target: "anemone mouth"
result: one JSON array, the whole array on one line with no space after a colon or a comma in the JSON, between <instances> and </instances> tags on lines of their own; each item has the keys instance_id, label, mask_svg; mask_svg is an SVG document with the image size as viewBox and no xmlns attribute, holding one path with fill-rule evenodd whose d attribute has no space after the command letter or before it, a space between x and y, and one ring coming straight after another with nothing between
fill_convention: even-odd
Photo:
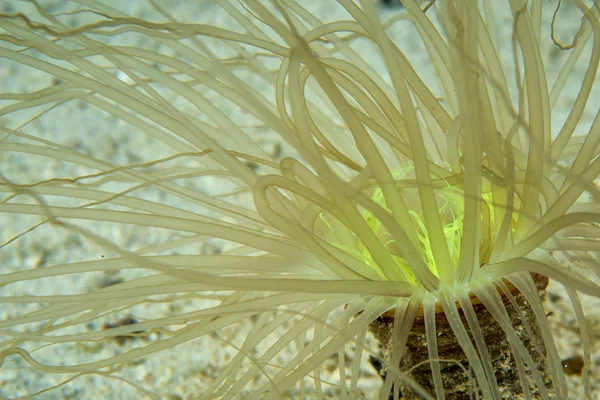
<instances>
[{"instance_id":1,"label":"anemone mouth","mask_svg":"<svg viewBox=\"0 0 600 400\"><path fill-rule=\"evenodd\" d=\"M466 193L454 180L442 178L437 182L434 194L437 212L440 218L442 236L435 238L429 231L425 222L425 214L432 211L423 206L418 182L415 178L413 163L407 163L391 171L397 187L402 188L401 192L410 219L404 227L413 246L426 267L436 278L441 278L445 271L446 276L454 276L461 258L461 252L465 251L463 240L463 230L466 212L465 207ZM498 225L503 222L504 213L511 213L510 224L513 230L516 222L515 214L507 210L500 212L494 203L492 194L488 190L479 197L480 240L478 246L466 249L473 254L473 265L468 268L474 269L490 262L497 237ZM385 223L366 209L362 209L362 216L370 229L379 239L400 270L405 281L413 285L418 285L415 269L403 254L403 246L388 228ZM355 249L334 243L329 243L359 259L384 280L388 280L383 271L377 264L373 255L368 247L359 240ZM369 196L372 202L391 214L381 187L375 186ZM448 255L448 263L440 265L436 262L435 247L445 247Z\"/></svg>"},{"instance_id":2,"label":"anemone mouth","mask_svg":"<svg viewBox=\"0 0 600 400\"><path fill-rule=\"evenodd\" d=\"M435 260L433 247L429 233L424 222L425 211L422 206L418 188L411 187L415 181L414 166L411 162L395 169L392 174L398 186L407 186L402 190L404 200L407 206L412 225L409 229L415 233L415 246L421 257L431 272L439 279L440 271ZM464 193L450 184L447 180L442 179L444 185L436 190L435 197L439 212L442 219L444 237L453 267L458 264L460 254L462 231L464 216ZM376 217L367 210L363 210L363 216L370 228L380 239L396 262L409 283L416 284L415 275L408 261L403 258L399 249L401 245L394 240L393 236ZM383 192L380 188L376 188L371 197L374 203L389 211ZM363 259L374 269L383 276L380 270L372 261L372 257L365 246L359 243L359 248L362 253ZM481 249L485 256L485 249L489 247L485 236L481 244ZM490 208L486 201L482 199L486 207ZM488 220L486 226L493 222ZM484 214L481 219L485 219ZM487 215L489 220L489 211Z\"/></svg>"},{"instance_id":3,"label":"anemone mouth","mask_svg":"<svg viewBox=\"0 0 600 400\"><path fill-rule=\"evenodd\" d=\"M538 291L542 291L546 289L549 283L549 278L543 275L535 273L530 273L532 278ZM436 324L443 324L448 325L447 319L440 303L436 301L435 305L435 309ZM378 316L377 323L389 323L394 321L395 317L395 307ZM477 312L485 309L485 308L480 299L473 292L469 292L469 297L476 313ZM415 317L414 326L424 325L424 311L422 305L417 312ZM513 296L520 294L519 289L509 281L503 278L503 281ZM500 287L496 286L497 291L501 298L505 305L509 300L507 295ZM462 307L459 301L457 299L455 303L460 313L462 308Z\"/></svg>"}]
</instances>

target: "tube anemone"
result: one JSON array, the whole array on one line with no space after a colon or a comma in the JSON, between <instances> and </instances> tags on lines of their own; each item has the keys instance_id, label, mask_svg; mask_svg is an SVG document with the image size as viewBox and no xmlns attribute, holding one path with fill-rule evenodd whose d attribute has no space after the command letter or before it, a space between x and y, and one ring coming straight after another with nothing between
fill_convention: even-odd
<instances>
[{"instance_id":1,"label":"tube anemone","mask_svg":"<svg viewBox=\"0 0 600 400\"><path fill-rule=\"evenodd\" d=\"M582 337L584 396L592 398L589 382L593 341L578 294L600 297L598 251L600 208L598 201L600 114L591 96L600 60L600 4L575 0L567 12L578 21L571 46L542 0L497 2L403 0L404 8L385 20L371 0L330 2L325 21L301 1L217 0L220 18L175 16L152 0L144 18L133 17L98 0L45 8L34 0L21 12L0 14L1 63L31 72L32 80L17 85L7 81L0 97L0 192L0 211L6 223L0 251L17 257L1 270L0 365L17 383L1 395L17 399L53 391L88 390L76 383L104 380L127 388L154 399L174 395L189 398L434 398L569 398L569 389L542 301L548 279L565 286ZM373 336L383 345L382 380L375 389L367 375L369 356L379 356ZM204 355L186 365L162 357L179 349ZM561 98L569 85L577 87L564 119ZM549 68L548 48L561 48L560 65ZM178 367L187 387L177 387L168 376ZM44 257L20 256L33 243ZM135 372L136 363L148 363L146 377ZM596 118L588 125L585 114L591 111Z\"/></svg>"}]
</instances>

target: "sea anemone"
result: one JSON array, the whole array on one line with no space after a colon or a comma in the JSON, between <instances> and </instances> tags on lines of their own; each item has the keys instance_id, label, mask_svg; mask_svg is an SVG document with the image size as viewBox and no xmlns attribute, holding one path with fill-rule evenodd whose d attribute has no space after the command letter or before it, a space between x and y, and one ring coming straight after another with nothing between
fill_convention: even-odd
<instances>
[{"instance_id":1,"label":"sea anemone","mask_svg":"<svg viewBox=\"0 0 600 400\"><path fill-rule=\"evenodd\" d=\"M302 2L287 0L207 3L198 18L175 16L154 0L134 18L97 0L79 0L73 4L45 6L35 1L0 15L0 58L5 70L24 69L32 77L26 81L5 80L0 99L0 184L3 225L1 252L12 257L1 268L0 368L14 380L0 394L17 399L58 390L82 397L77 381L108 379L154 399L175 396L209 398L427 398L568 398L568 384L542 302L548 278L565 286L582 337L584 394L590 399L591 339L579 293L599 297L600 210L598 200L600 114L590 100L600 58L600 4L575 0L565 12L577 21L575 31L561 30L561 13L542 5L542 0L500 2L407 0L384 20L372 0L319 3L320 15ZM380 358L373 336L382 344L380 388L364 385L369 356ZM184 347L200 357L191 365L163 360L165 352ZM183 391L161 382L176 367L185 370ZM150 359L160 360L143 376L131 372ZM570 103L560 97L575 83L577 88ZM596 117L590 125L584 121L590 109Z\"/></svg>"}]
</instances>

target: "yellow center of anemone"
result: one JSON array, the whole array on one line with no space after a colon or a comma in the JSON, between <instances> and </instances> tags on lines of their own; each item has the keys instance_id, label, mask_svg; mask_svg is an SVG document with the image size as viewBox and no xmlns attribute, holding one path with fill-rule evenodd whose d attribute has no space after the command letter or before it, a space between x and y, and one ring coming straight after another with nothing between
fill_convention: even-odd
<instances>
[{"instance_id":1,"label":"yellow center of anemone","mask_svg":"<svg viewBox=\"0 0 600 400\"><path fill-rule=\"evenodd\" d=\"M443 228L452 261L455 266L459 261L464 213L464 201L459 191L448 185L446 189L441 189L437 194L440 214L446 223ZM370 227L382 240L399 267L400 267L410 283L417 283L411 268L403 257L399 255L398 244L385 229L380 221L365 209L362 214ZM426 264L435 275L439 277L439 272L434 259L430 238L419 211L409 210L413 223L413 227L404 227L404 229L412 229L416 232ZM359 244L362 260L383 276L382 272L373 260L369 252L363 245ZM372 200L387 210L386 202L381 189L377 188L372 196ZM412 169L412 165L393 172L394 179L403 179Z\"/></svg>"},{"instance_id":2,"label":"yellow center of anemone","mask_svg":"<svg viewBox=\"0 0 600 400\"><path fill-rule=\"evenodd\" d=\"M436 194L438 202L438 211L444 224L443 229L451 260L454 267L458 265L460 254L464 215L464 193L459 189L448 184L445 188L437 189ZM429 234L424 223L417 188L405 188L402 193L409 208L409 213L412 218L412 226L403 227L404 231L412 230L416 233L419 243L422 256L427 266L436 276L440 276L435 260ZM378 219L368 211L364 210L362 215L372 231L376 233L398 266L402 271L409 283L416 284L416 279L411 267L401 255L401 247ZM383 280L387 280L383 272L374 260L368 249L358 239L358 247L353 249L339 244L332 243L333 245L362 262L377 273ZM490 238L490 228L493 224L494 214L490 209L492 202L491 194L483 194L482 202L482 229L489 233L482 232L482 237ZM382 190L377 188L373 191L372 200L383 208L389 211ZM413 170L413 165L408 165L393 172L393 177L398 181L406 178ZM489 249L489 243L481 243L480 252L487 253Z\"/></svg>"}]
</instances>

